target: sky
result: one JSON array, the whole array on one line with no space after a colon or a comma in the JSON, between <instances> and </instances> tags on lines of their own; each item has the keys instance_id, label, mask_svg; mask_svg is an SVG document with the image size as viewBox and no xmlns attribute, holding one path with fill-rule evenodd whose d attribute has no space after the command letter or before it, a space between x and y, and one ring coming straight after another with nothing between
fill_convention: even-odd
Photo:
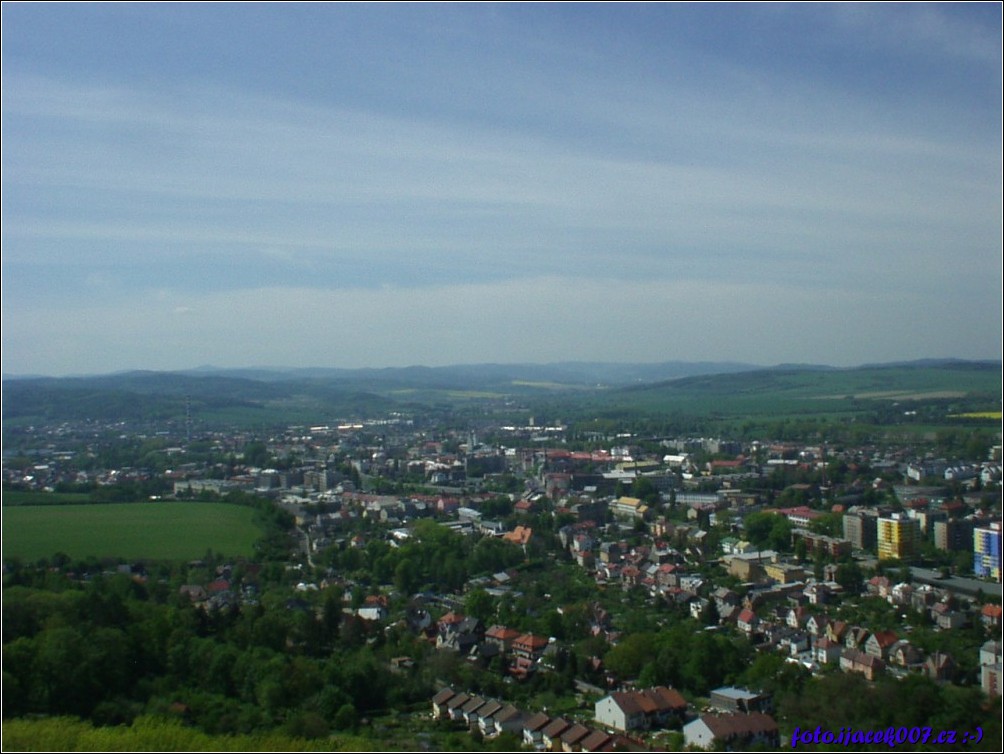
<instances>
[{"instance_id":1,"label":"sky","mask_svg":"<svg viewBox=\"0 0 1004 754\"><path fill-rule=\"evenodd\" d=\"M812 363L840 366L924 358L1001 359L1002 345L1002 14L1001 3L747 4L3 3L2 10L2 367L4 374L68 375L217 366L350 367L577 361L741 361L755 364Z\"/></svg>"}]
</instances>

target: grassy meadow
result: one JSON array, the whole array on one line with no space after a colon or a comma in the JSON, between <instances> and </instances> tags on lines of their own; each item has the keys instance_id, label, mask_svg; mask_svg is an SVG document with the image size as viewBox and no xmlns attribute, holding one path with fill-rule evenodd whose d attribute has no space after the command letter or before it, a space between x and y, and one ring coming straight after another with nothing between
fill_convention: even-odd
<instances>
[{"instance_id":1,"label":"grassy meadow","mask_svg":"<svg viewBox=\"0 0 1004 754\"><path fill-rule=\"evenodd\" d=\"M169 560L193 559L203 556L208 549L231 556L252 555L254 542L261 536L261 530L254 522L255 509L230 504L197 502L144 502L140 503L32 506L4 506L2 543L4 558L16 557L31 562L61 552L73 558L112 557L128 559Z\"/></svg>"}]
</instances>

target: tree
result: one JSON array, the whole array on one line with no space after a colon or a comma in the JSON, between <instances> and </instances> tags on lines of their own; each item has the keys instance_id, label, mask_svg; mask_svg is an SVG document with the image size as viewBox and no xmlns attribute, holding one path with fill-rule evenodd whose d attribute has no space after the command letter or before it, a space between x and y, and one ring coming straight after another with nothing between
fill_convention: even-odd
<instances>
[{"instance_id":1,"label":"tree","mask_svg":"<svg viewBox=\"0 0 1004 754\"><path fill-rule=\"evenodd\" d=\"M340 707L335 715L332 723L334 728L341 731L354 730L358 723L358 714L354 705L350 703L345 703Z\"/></svg>"},{"instance_id":2,"label":"tree","mask_svg":"<svg viewBox=\"0 0 1004 754\"><path fill-rule=\"evenodd\" d=\"M254 441L247 444L244 449L243 454L245 463L250 466L263 467L268 466L270 457L267 447L264 442L258 441Z\"/></svg>"},{"instance_id":3,"label":"tree","mask_svg":"<svg viewBox=\"0 0 1004 754\"><path fill-rule=\"evenodd\" d=\"M660 494L658 490L651 480L643 476L635 478L632 483L632 490L633 496L645 502L650 505L657 505L660 501Z\"/></svg>"},{"instance_id":4,"label":"tree","mask_svg":"<svg viewBox=\"0 0 1004 754\"><path fill-rule=\"evenodd\" d=\"M860 567L856 561L848 561L839 564L836 569L835 580L850 594L858 594L862 591L864 581L863 574Z\"/></svg>"},{"instance_id":5,"label":"tree","mask_svg":"<svg viewBox=\"0 0 1004 754\"><path fill-rule=\"evenodd\" d=\"M807 546L804 538L800 537L796 543L794 549L794 555L799 562L805 562L807 559Z\"/></svg>"},{"instance_id":6,"label":"tree","mask_svg":"<svg viewBox=\"0 0 1004 754\"><path fill-rule=\"evenodd\" d=\"M486 624L490 623L494 617L496 611L495 600L487 591L482 588L475 588L469 592L465 599L464 606L464 610L466 615L476 618Z\"/></svg>"}]
</instances>

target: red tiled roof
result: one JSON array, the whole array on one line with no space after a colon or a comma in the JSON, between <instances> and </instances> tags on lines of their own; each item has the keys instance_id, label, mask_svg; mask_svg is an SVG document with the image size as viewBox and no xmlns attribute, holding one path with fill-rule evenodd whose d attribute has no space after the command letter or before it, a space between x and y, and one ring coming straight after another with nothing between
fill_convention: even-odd
<instances>
[{"instance_id":1,"label":"red tiled roof","mask_svg":"<svg viewBox=\"0 0 1004 754\"><path fill-rule=\"evenodd\" d=\"M769 715L758 712L752 712L744 714L703 714L700 719L707 725L717 739L727 739L737 736L777 733L778 727L776 721Z\"/></svg>"},{"instance_id":2,"label":"red tiled roof","mask_svg":"<svg viewBox=\"0 0 1004 754\"><path fill-rule=\"evenodd\" d=\"M595 730L581 740L579 744L582 750L588 752L598 751L610 741L611 736L603 731Z\"/></svg>"},{"instance_id":3,"label":"red tiled roof","mask_svg":"<svg viewBox=\"0 0 1004 754\"><path fill-rule=\"evenodd\" d=\"M542 649L548 645L548 639L544 637L538 636L531 634L524 634L517 638L514 643L518 645L532 649Z\"/></svg>"}]
</instances>

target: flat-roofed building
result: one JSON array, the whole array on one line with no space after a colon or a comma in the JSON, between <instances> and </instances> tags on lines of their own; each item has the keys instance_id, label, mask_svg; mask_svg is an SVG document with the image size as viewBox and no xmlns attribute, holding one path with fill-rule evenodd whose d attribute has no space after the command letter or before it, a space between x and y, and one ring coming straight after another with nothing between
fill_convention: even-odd
<instances>
[{"instance_id":1,"label":"flat-roofed building","mask_svg":"<svg viewBox=\"0 0 1004 754\"><path fill-rule=\"evenodd\" d=\"M880 517L877 521L877 554L880 559L896 559L907 560L912 558L918 554L921 540L920 523L902 513L894 513L886 517Z\"/></svg>"},{"instance_id":2,"label":"flat-roofed building","mask_svg":"<svg viewBox=\"0 0 1004 754\"><path fill-rule=\"evenodd\" d=\"M974 572L977 576L994 579L999 582L1001 578L1001 556L1002 552L1001 529L1001 523L997 522L987 526L975 527L973 532Z\"/></svg>"},{"instance_id":3,"label":"flat-roofed building","mask_svg":"<svg viewBox=\"0 0 1004 754\"><path fill-rule=\"evenodd\" d=\"M852 546L857 549L870 551L874 549L877 541L877 524L878 516L872 511L864 511L860 510L846 513L842 518L843 530L843 538L851 542Z\"/></svg>"}]
</instances>

